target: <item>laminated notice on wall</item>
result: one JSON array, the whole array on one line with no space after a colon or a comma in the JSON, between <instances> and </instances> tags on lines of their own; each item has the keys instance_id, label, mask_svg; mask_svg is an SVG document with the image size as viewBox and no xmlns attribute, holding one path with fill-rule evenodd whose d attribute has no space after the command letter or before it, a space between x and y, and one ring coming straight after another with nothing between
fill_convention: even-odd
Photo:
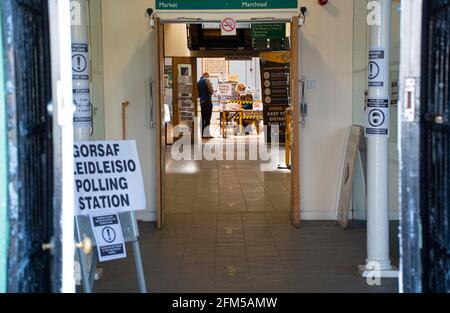
<instances>
[{"instance_id":1,"label":"laminated notice on wall","mask_svg":"<svg viewBox=\"0 0 450 313\"><path fill-rule=\"evenodd\" d=\"M385 48L372 48L369 52L368 78L368 87L384 87L384 83L385 75L384 71L385 65Z\"/></svg>"},{"instance_id":2,"label":"laminated notice on wall","mask_svg":"<svg viewBox=\"0 0 450 313\"><path fill-rule=\"evenodd\" d=\"M194 122L195 112L195 106L193 100L193 87L192 68L192 64L179 64L178 67L178 113L179 121L185 124L191 124Z\"/></svg>"},{"instance_id":3,"label":"laminated notice on wall","mask_svg":"<svg viewBox=\"0 0 450 313\"><path fill-rule=\"evenodd\" d=\"M91 127L92 123L92 118L90 94L89 59L88 44L85 42L72 42L72 70L73 92L73 103L75 107L73 122L74 127L85 128Z\"/></svg>"},{"instance_id":4,"label":"laminated notice on wall","mask_svg":"<svg viewBox=\"0 0 450 313\"><path fill-rule=\"evenodd\" d=\"M384 98L370 98L367 100L366 117L365 137L376 136L389 137L389 100Z\"/></svg>"},{"instance_id":5,"label":"laminated notice on wall","mask_svg":"<svg viewBox=\"0 0 450 313\"><path fill-rule=\"evenodd\" d=\"M194 85L190 84L179 83L178 86L178 92L181 94L188 94L192 95L193 91L193 86Z\"/></svg>"},{"instance_id":6,"label":"laminated notice on wall","mask_svg":"<svg viewBox=\"0 0 450 313\"><path fill-rule=\"evenodd\" d=\"M91 127L92 118L91 109L90 94L89 87L85 89L73 89L73 101L75 108L74 116L73 121L75 127Z\"/></svg>"},{"instance_id":7,"label":"laminated notice on wall","mask_svg":"<svg viewBox=\"0 0 450 313\"><path fill-rule=\"evenodd\" d=\"M89 81L89 62L88 43L76 43L75 41L72 45L72 62L73 80L85 80Z\"/></svg>"}]
</instances>

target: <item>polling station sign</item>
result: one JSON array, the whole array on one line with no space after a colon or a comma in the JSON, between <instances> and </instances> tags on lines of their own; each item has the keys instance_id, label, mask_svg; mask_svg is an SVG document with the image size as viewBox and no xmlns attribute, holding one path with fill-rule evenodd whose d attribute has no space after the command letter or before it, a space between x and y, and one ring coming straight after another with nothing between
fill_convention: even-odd
<instances>
[{"instance_id":1,"label":"polling station sign","mask_svg":"<svg viewBox=\"0 0 450 313\"><path fill-rule=\"evenodd\" d=\"M108 214L127 211L144 210L146 206L145 194L142 173L135 141L94 141L90 142L76 142L74 145L75 209L76 215L83 215L103 213Z\"/></svg>"}]
</instances>

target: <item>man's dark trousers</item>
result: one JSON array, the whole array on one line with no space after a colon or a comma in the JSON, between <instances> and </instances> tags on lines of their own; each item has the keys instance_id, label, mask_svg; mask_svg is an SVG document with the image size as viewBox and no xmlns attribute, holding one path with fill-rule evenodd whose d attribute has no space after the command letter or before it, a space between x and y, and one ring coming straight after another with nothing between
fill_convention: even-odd
<instances>
[{"instance_id":1,"label":"man's dark trousers","mask_svg":"<svg viewBox=\"0 0 450 313\"><path fill-rule=\"evenodd\" d=\"M206 130L209 125L210 127L211 119L212 115L213 105L211 100L207 100L205 101L200 103L201 107L202 123L202 136L209 136L210 134L210 129L208 129L208 133L205 134L205 128Z\"/></svg>"}]
</instances>

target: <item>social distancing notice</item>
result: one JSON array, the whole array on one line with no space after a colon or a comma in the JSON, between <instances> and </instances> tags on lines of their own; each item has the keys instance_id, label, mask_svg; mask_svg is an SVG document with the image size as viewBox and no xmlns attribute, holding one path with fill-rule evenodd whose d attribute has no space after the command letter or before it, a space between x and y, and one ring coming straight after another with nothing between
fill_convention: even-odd
<instances>
[{"instance_id":1,"label":"social distancing notice","mask_svg":"<svg viewBox=\"0 0 450 313\"><path fill-rule=\"evenodd\" d=\"M90 127L92 122L90 94L89 59L88 42L72 42L72 69L73 91L73 100L75 108L76 108L74 113L73 120L74 127Z\"/></svg>"},{"instance_id":2,"label":"social distancing notice","mask_svg":"<svg viewBox=\"0 0 450 313\"><path fill-rule=\"evenodd\" d=\"M384 83L385 75L384 71L385 65L385 48L372 48L369 52L368 78L368 87L384 87Z\"/></svg>"},{"instance_id":3,"label":"social distancing notice","mask_svg":"<svg viewBox=\"0 0 450 313\"><path fill-rule=\"evenodd\" d=\"M368 76L368 89L369 87L365 115L365 136L368 137L376 136L389 137L389 101L388 96L385 91L385 89L390 87L385 85L386 73L386 51L384 47L371 47L369 53ZM374 90L381 90L379 94L386 95L377 97L371 96Z\"/></svg>"},{"instance_id":4,"label":"social distancing notice","mask_svg":"<svg viewBox=\"0 0 450 313\"><path fill-rule=\"evenodd\" d=\"M366 117L366 122L365 133L366 137L375 136L389 136L389 99L384 99L370 98L367 100Z\"/></svg>"},{"instance_id":5,"label":"social distancing notice","mask_svg":"<svg viewBox=\"0 0 450 313\"><path fill-rule=\"evenodd\" d=\"M90 216L91 220L91 225L95 236L97 247L99 262L109 261L126 257L126 252L123 234L118 214L94 214Z\"/></svg>"},{"instance_id":6,"label":"social distancing notice","mask_svg":"<svg viewBox=\"0 0 450 313\"><path fill-rule=\"evenodd\" d=\"M100 214L111 214L128 211L143 210L146 208L146 204L145 193L142 174L135 141L97 141L93 142L76 142L74 145L74 165L75 187L75 207L76 215Z\"/></svg>"}]
</instances>

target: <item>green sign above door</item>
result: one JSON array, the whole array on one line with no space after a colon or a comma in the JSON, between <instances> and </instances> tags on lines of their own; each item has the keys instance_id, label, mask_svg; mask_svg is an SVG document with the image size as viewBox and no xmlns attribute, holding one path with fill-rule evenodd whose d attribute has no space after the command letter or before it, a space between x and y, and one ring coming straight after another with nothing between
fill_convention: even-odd
<instances>
[{"instance_id":1,"label":"green sign above door","mask_svg":"<svg viewBox=\"0 0 450 313\"><path fill-rule=\"evenodd\" d=\"M251 26L252 34L252 38L255 39L265 39L269 38L272 39L276 39L285 38L286 36L286 24L282 23L270 23L266 24L254 24Z\"/></svg>"},{"instance_id":2,"label":"green sign above door","mask_svg":"<svg viewBox=\"0 0 450 313\"><path fill-rule=\"evenodd\" d=\"M298 0L250 0L246 1L240 0L209 0L211 1L203 0L156 0L156 9L159 10L242 10L275 9L296 9L298 6Z\"/></svg>"}]
</instances>

